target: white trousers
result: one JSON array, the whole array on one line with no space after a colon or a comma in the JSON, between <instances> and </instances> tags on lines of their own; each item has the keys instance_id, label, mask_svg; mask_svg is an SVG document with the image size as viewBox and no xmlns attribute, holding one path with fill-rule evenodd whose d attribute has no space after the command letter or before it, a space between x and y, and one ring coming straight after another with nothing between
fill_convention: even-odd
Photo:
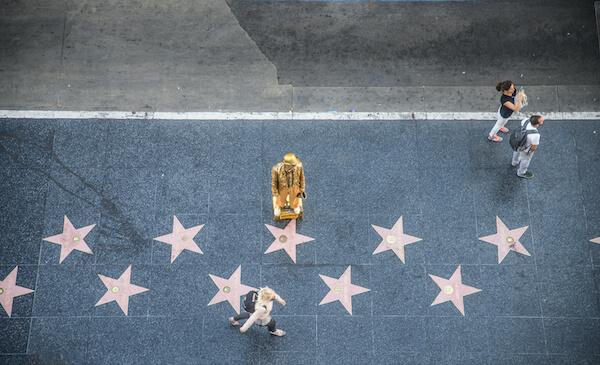
<instances>
[{"instance_id":1,"label":"white trousers","mask_svg":"<svg viewBox=\"0 0 600 365\"><path fill-rule=\"evenodd\" d=\"M509 118L503 118L500 113L500 111L501 107L499 107L497 114L497 121L490 132L489 136L492 137L497 134L498 131L507 123L508 119Z\"/></svg>"},{"instance_id":2,"label":"white trousers","mask_svg":"<svg viewBox=\"0 0 600 365\"><path fill-rule=\"evenodd\" d=\"M522 152L513 151L512 164L514 165L519 164L518 172L517 173L521 175L525 174L526 173L534 152L532 152L528 153L524 151Z\"/></svg>"}]
</instances>

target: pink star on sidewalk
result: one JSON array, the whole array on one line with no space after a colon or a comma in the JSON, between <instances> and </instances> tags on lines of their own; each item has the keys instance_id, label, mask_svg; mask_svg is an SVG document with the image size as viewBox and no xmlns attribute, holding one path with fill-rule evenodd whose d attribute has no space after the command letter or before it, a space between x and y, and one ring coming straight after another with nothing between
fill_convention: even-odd
<instances>
[{"instance_id":1,"label":"pink star on sidewalk","mask_svg":"<svg viewBox=\"0 0 600 365\"><path fill-rule=\"evenodd\" d=\"M369 289L355 285L351 283L351 266L348 267L339 279L332 278L324 275L318 274L331 290L328 293L319 304L320 305L329 303L338 300L352 316L352 296L370 291Z\"/></svg>"},{"instance_id":2,"label":"pink star on sidewalk","mask_svg":"<svg viewBox=\"0 0 600 365\"><path fill-rule=\"evenodd\" d=\"M600 244L600 237L598 237L590 240L591 242Z\"/></svg>"},{"instance_id":3,"label":"pink star on sidewalk","mask_svg":"<svg viewBox=\"0 0 600 365\"><path fill-rule=\"evenodd\" d=\"M276 238L265 252L265 254L283 249L290 257L295 264L296 262L296 246L300 244L314 240L314 238L309 237L296 233L296 219L292 219L284 229L279 228L265 224L265 225L273 235Z\"/></svg>"},{"instance_id":4,"label":"pink star on sidewalk","mask_svg":"<svg viewBox=\"0 0 600 365\"><path fill-rule=\"evenodd\" d=\"M462 284L461 271L460 264L453 274L450 279L445 279L429 274L429 275L436 283L441 290L431 306L446 302L447 301L451 301L464 317L464 306L463 297L475 293L479 292L482 290Z\"/></svg>"},{"instance_id":5,"label":"pink star on sidewalk","mask_svg":"<svg viewBox=\"0 0 600 365\"><path fill-rule=\"evenodd\" d=\"M77 229L76 230L65 214L64 218L63 233L53 236L45 238L43 240L61 245L61 253L59 263L61 263L74 249L86 253L93 254L91 250L84 241L85 236L95 227L95 224Z\"/></svg>"},{"instance_id":6,"label":"pink star on sidewalk","mask_svg":"<svg viewBox=\"0 0 600 365\"><path fill-rule=\"evenodd\" d=\"M98 275L108 290L101 299L97 302L95 306L98 306L115 300L125 314L128 315L128 307L129 297L146 291L149 289L129 283L131 279L131 264L118 279L111 278L98 274Z\"/></svg>"},{"instance_id":7,"label":"pink star on sidewalk","mask_svg":"<svg viewBox=\"0 0 600 365\"><path fill-rule=\"evenodd\" d=\"M241 284L241 264L228 279L226 279L210 274L209 275L215 284L219 289L218 292L207 305L208 306L224 301L228 301L237 313L238 315L240 312L240 296L247 294L249 291L258 289Z\"/></svg>"},{"instance_id":8,"label":"pink star on sidewalk","mask_svg":"<svg viewBox=\"0 0 600 365\"><path fill-rule=\"evenodd\" d=\"M405 264L405 257L404 246L422 240L421 238L414 237L403 233L403 221L401 216L390 230L388 229L373 225L372 226L383 239L379 245L373 253L373 255L389 250L392 250L401 261Z\"/></svg>"},{"instance_id":9,"label":"pink star on sidewalk","mask_svg":"<svg viewBox=\"0 0 600 365\"><path fill-rule=\"evenodd\" d=\"M16 266L6 278L2 281L0 281L0 303L6 312L9 317L11 317L13 302L14 297L24 295L35 291L33 290L15 285L18 271L18 266Z\"/></svg>"},{"instance_id":10,"label":"pink star on sidewalk","mask_svg":"<svg viewBox=\"0 0 600 365\"><path fill-rule=\"evenodd\" d=\"M173 232L153 239L155 240L172 245L171 260L171 264L176 259L181 252L185 249L198 253L203 254L203 253L194 241L193 239L196 235L203 227L205 225L201 225L186 229L183 226L179 221L176 216L173 216Z\"/></svg>"},{"instance_id":11,"label":"pink star on sidewalk","mask_svg":"<svg viewBox=\"0 0 600 365\"><path fill-rule=\"evenodd\" d=\"M497 233L496 234L478 238L481 240L498 246L498 263L501 263L510 250L529 256L531 256L527 250L522 245L519 241L520 238L528 228L528 226L523 227L512 230L508 229L498 216L496 216Z\"/></svg>"}]
</instances>

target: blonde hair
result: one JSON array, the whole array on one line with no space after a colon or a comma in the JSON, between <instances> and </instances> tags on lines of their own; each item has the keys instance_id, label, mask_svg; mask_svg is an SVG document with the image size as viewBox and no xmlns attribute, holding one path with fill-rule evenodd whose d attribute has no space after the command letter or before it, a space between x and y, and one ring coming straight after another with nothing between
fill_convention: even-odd
<instances>
[{"instance_id":1,"label":"blonde hair","mask_svg":"<svg viewBox=\"0 0 600 365\"><path fill-rule=\"evenodd\" d=\"M275 298L275 291L267 287L265 287L260 289L258 293L258 298L256 302L256 304L264 306Z\"/></svg>"}]
</instances>

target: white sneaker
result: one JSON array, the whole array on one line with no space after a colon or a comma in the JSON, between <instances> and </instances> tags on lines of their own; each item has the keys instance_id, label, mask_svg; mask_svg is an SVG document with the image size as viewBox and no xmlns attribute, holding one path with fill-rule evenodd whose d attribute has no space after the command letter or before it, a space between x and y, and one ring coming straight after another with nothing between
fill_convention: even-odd
<instances>
[{"instance_id":1,"label":"white sneaker","mask_svg":"<svg viewBox=\"0 0 600 365\"><path fill-rule=\"evenodd\" d=\"M300 207L298 207L294 209L294 213L297 214L301 213L300 212Z\"/></svg>"},{"instance_id":2,"label":"white sneaker","mask_svg":"<svg viewBox=\"0 0 600 365\"><path fill-rule=\"evenodd\" d=\"M274 211L274 215L278 217L279 216L280 216L281 211L279 207L275 207Z\"/></svg>"}]
</instances>

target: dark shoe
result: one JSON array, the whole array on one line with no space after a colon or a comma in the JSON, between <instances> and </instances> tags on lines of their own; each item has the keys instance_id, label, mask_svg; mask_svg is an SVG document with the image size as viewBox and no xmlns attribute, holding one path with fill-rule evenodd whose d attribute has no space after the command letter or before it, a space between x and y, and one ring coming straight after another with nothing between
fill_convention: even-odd
<instances>
[{"instance_id":1,"label":"dark shoe","mask_svg":"<svg viewBox=\"0 0 600 365\"><path fill-rule=\"evenodd\" d=\"M528 178L527 179L535 177L534 176L534 174L528 171L524 174L519 174L517 171L517 176L524 178Z\"/></svg>"}]
</instances>

